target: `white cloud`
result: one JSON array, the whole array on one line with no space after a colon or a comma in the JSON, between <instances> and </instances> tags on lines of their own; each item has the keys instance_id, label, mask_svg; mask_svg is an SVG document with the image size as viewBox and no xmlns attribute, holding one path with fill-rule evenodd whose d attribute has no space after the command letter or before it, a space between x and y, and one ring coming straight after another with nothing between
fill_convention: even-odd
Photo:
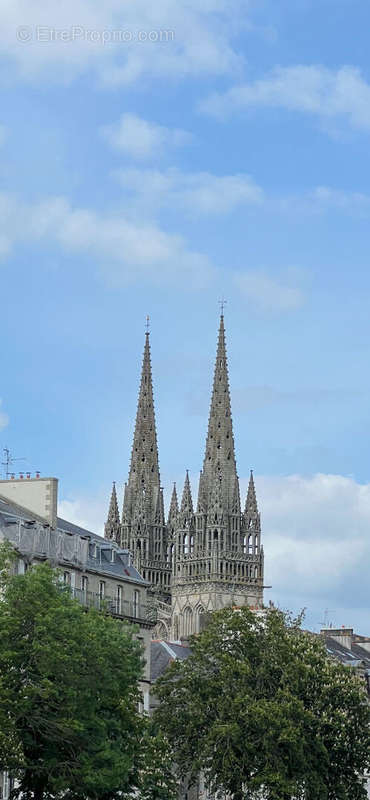
<instances>
[{"instance_id":1,"label":"white cloud","mask_svg":"<svg viewBox=\"0 0 370 800\"><path fill-rule=\"evenodd\" d=\"M74 524L103 536L105 522L108 510L109 496L105 503L104 498L98 499L85 496L72 500L68 499L60 500L58 504L58 516Z\"/></svg>"},{"instance_id":2,"label":"white cloud","mask_svg":"<svg viewBox=\"0 0 370 800\"><path fill-rule=\"evenodd\" d=\"M223 116L236 110L241 109L264 107L273 108L282 108L289 111L298 111L318 116L322 121L339 120L346 120L350 126L356 129L370 130L370 85L363 77L358 69L350 66L345 66L336 71L317 65L300 65L288 67L278 67L264 77L252 83L234 87L223 94L212 94L202 105L203 110L217 116Z\"/></svg>"},{"instance_id":3,"label":"white cloud","mask_svg":"<svg viewBox=\"0 0 370 800\"><path fill-rule=\"evenodd\" d=\"M260 205L263 201L263 191L248 174L240 174L220 176L206 172L184 173L174 167L163 171L155 170L127 169L118 171L117 175L123 188L127 191L132 193L139 202L147 208L153 208L158 209L161 205L184 210L188 213L209 215L229 213L241 205Z\"/></svg>"},{"instance_id":4,"label":"white cloud","mask_svg":"<svg viewBox=\"0 0 370 800\"><path fill-rule=\"evenodd\" d=\"M263 311L272 312L281 312L294 310L302 306L304 299L304 294L301 288L287 285L286 280L273 278L266 273L261 271L247 271L242 273L235 273L234 278L235 285L248 302L249 306Z\"/></svg>"},{"instance_id":5,"label":"white cloud","mask_svg":"<svg viewBox=\"0 0 370 800\"><path fill-rule=\"evenodd\" d=\"M272 590L265 591L265 602L271 598L276 602L295 611L306 605L309 611L309 623L319 626L327 607L334 625L354 625L363 629L357 632L368 633L368 566L370 559L370 484L361 484L344 475L317 474L309 477L298 475L286 476L255 476L257 496L262 518L262 534L265 556L265 584L272 584ZM108 508L110 487L96 499L84 496L59 502L59 515L75 523L102 534ZM241 480L241 494L243 503L247 492L248 478ZM193 474L192 485L196 494L198 476ZM177 484L181 493L183 478L182 474ZM170 490L166 499L168 505Z\"/></svg>"},{"instance_id":6,"label":"white cloud","mask_svg":"<svg viewBox=\"0 0 370 800\"><path fill-rule=\"evenodd\" d=\"M318 625L323 618L325 608L331 608L334 624L356 624L356 619L362 619L359 609L367 607L368 566L370 559L370 484L359 484L351 478L339 475L318 474L310 477L295 475L284 477L256 476L255 482L262 519L263 539L265 555L265 579L267 584L272 584L272 591L266 593L266 601L271 597L283 606L295 603L295 610L300 605L308 607L311 621L315 619ZM243 497L246 493L247 482L247 478L242 481Z\"/></svg>"},{"instance_id":7,"label":"white cloud","mask_svg":"<svg viewBox=\"0 0 370 800\"><path fill-rule=\"evenodd\" d=\"M88 255L98 263L102 274L107 281L117 285L145 282L157 286L170 285L203 288L212 278L214 269L205 255L189 249L181 236L165 232L154 223L133 222L122 213L101 215L89 209L72 207L65 198L54 197L32 207L17 203L13 197L1 196L0 203L5 215L0 220L0 235L6 236L9 248L12 242L29 238L35 241L47 240L59 244L65 252Z\"/></svg>"},{"instance_id":8,"label":"white cloud","mask_svg":"<svg viewBox=\"0 0 370 800\"><path fill-rule=\"evenodd\" d=\"M152 123L132 113L123 113L118 123L104 127L100 130L112 147L135 159L142 160L151 159L160 156L170 148L181 146L191 141L191 135L182 129L172 129Z\"/></svg>"},{"instance_id":9,"label":"white cloud","mask_svg":"<svg viewBox=\"0 0 370 800\"><path fill-rule=\"evenodd\" d=\"M319 211L326 211L330 210L339 211L352 214L357 214L363 216L367 216L370 212L370 196L359 192L345 191L324 186L317 187L313 192L308 194L307 201L312 206L313 210Z\"/></svg>"},{"instance_id":10,"label":"white cloud","mask_svg":"<svg viewBox=\"0 0 370 800\"><path fill-rule=\"evenodd\" d=\"M292 215L321 215L332 212L360 218L365 218L369 216L370 210L370 195L361 192L344 190L327 186L318 186L310 190L297 194L276 196L275 198L269 198L271 207L280 212Z\"/></svg>"},{"instance_id":11,"label":"white cloud","mask_svg":"<svg viewBox=\"0 0 370 800\"><path fill-rule=\"evenodd\" d=\"M99 3L94 0L47 0L36 0L31 4L25 0L3 0L0 6L0 55L8 58L20 77L26 81L40 79L44 82L56 80L65 82L87 73L96 75L100 83L110 85L128 85L140 80L168 77L172 79L229 73L238 68L241 59L234 50L232 40L239 25L244 26L250 0L208 0L201 4L194 0L159 0L155 3L139 0L124 4L118 0L105 0Z\"/></svg>"},{"instance_id":12,"label":"white cloud","mask_svg":"<svg viewBox=\"0 0 370 800\"><path fill-rule=\"evenodd\" d=\"M7 414L1 410L2 402L1 397L0 400L0 431L6 427L9 423L9 418Z\"/></svg>"}]
</instances>

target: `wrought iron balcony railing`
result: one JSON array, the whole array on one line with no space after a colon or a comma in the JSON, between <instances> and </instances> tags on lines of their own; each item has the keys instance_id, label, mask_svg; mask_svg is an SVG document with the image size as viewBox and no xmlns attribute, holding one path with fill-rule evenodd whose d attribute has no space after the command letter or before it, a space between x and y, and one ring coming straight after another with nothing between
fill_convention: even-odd
<instances>
[{"instance_id":1,"label":"wrought iron balcony railing","mask_svg":"<svg viewBox=\"0 0 370 800\"><path fill-rule=\"evenodd\" d=\"M151 604L133 600L128 600L123 598L107 596L101 596L100 594L75 588L71 588L72 595L84 606L88 608L95 608L99 610L105 610L114 616L127 619L138 624L155 625L157 621L157 610L155 606Z\"/></svg>"}]
</instances>

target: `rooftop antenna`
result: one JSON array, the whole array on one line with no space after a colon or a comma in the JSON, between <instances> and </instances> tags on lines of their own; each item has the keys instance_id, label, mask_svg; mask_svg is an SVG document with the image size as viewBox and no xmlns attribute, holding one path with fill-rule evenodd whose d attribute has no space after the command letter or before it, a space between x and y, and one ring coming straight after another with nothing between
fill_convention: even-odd
<instances>
[{"instance_id":1,"label":"rooftop antenna","mask_svg":"<svg viewBox=\"0 0 370 800\"><path fill-rule=\"evenodd\" d=\"M331 613L335 613L335 610L331 610L327 608L326 608L324 612L324 620L320 623L323 627L324 628L329 628L329 629L333 627L331 622L329 622L329 614Z\"/></svg>"},{"instance_id":2,"label":"rooftop antenna","mask_svg":"<svg viewBox=\"0 0 370 800\"><path fill-rule=\"evenodd\" d=\"M5 473L5 479L7 480L12 473L11 466L14 462L27 459L23 457L14 458L11 453L8 447L3 448L4 460L1 464L4 469Z\"/></svg>"}]
</instances>

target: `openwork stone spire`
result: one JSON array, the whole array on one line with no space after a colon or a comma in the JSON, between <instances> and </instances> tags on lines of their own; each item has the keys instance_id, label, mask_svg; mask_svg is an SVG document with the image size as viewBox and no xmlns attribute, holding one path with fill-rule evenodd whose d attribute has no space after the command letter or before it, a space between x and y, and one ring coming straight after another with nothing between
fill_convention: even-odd
<instances>
[{"instance_id":1,"label":"openwork stone spire","mask_svg":"<svg viewBox=\"0 0 370 800\"><path fill-rule=\"evenodd\" d=\"M193 505L189 475L187 470L184 485L181 504L181 513L184 514L193 515L194 511L193 509Z\"/></svg>"},{"instance_id":2,"label":"openwork stone spire","mask_svg":"<svg viewBox=\"0 0 370 800\"><path fill-rule=\"evenodd\" d=\"M123 522L132 518L138 506L145 509L146 522L151 523L158 514L158 496L160 492L160 477L154 406L149 337L149 331L146 335L136 419L128 482L125 491L122 518Z\"/></svg>"},{"instance_id":3,"label":"openwork stone spire","mask_svg":"<svg viewBox=\"0 0 370 800\"><path fill-rule=\"evenodd\" d=\"M202 629L204 613L228 606L240 607L246 605L261 608L263 604L263 591L264 569L260 522L252 473L245 512L241 510L239 483L236 467L225 339L224 316L221 312L217 351L205 454L203 468L200 474L197 507L197 512L193 514L189 479L187 474L181 508L173 536L174 546L174 557L171 588L173 609L173 634L176 639L198 632Z\"/></svg>"},{"instance_id":4,"label":"openwork stone spire","mask_svg":"<svg viewBox=\"0 0 370 800\"><path fill-rule=\"evenodd\" d=\"M227 358L225 339L224 317L221 313L213 386L205 454L203 468L202 488L208 503L215 483L221 483L222 502L225 510L229 510L233 501L235 484L237 479L230 399Z\"/></svg>"},{"instance_id":5,"label":"openwork stone spire","mask_svg":"<svg viewBox=\"0 0 370 800\"><path fill-rule=\"evenodd\" d=\"M171 566L168 560L169 549L168 534L165 522L164 512L163 491L160 482L159 464L154 407L149 335L148 329L146 335L134 434L129 475L124 491L124 498L119 540L122 547L128 549L132 553L135 565L144 578L150 582L153 590L163 599L169 600Z\"/></svg>"},{"instance_id":6,"label":"openwork stone spire","mask_svg":"<svg viewBox=\"0 0 370 800\"><path fill-rule=\"evenodd\" d=\"M151 363L149 338L149 334L147 331L145 341L141 380L131 460L129 479L129 487L137 489L142 486L154 485L159 486L160 481L158 452L155 419Z\"/></svg>"},{"instance_id":7,"label":"openwork stone spire","mask_svg":"<svg viewBox=\"0 0 370 800\"><path fill-rule=\"evenodd\" d=\"M254 481L253 470L251 470L247 494L245 509L245 513L251 515L258 514L258 509L256 495L255 486Z\"/></svg>"},{"instance_id":8,"label":"openwork stone spire","mask_svg":"<svg viewBox=\"0 0 370 800\"><path fill-rule=\"evenodd\" d=\"M176 483L174 483L171 499L168 517L168 524L169 526L175 522L177 518L179 511L178 500L177 496Z\"/></svg>"},{"instance_id":9,"label":"openwork stone spire","mask_svg":"<svg viewBox=\"0 0 370 800\"><path fill-rule=\"evenodd\" d=\"M120 526L120 521L117 498L115 481L113 484L110 502L108 514L107 521L105 525L105 538L109 539L113 539L117 542L119 538Z\"/></svg>"}]
</instances>

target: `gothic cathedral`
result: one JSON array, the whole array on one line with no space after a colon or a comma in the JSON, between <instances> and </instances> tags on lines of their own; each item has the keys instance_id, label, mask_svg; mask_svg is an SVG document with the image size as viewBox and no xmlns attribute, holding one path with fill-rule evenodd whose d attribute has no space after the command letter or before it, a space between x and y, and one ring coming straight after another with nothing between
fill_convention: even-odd
<instances>
[{"instance_id":1,"label":"gothic cathedral","mask_svg":"<svg viewBox=\"0 0 370 800\"><path fill-rule=\"evenodd\" d=\"M160 483L159 463L155 419L149 337L147 331L129 477L124 489L123 511L120 519L115 484L113 488L105 530L105 537L114 540L132 553L135 565L149 583L157 604L160 621L156 634L161 638L179 640L199 631L207 612L230 606L248 605L257 608L262 608L264 568L260 521L253 476L251 472L244 511L241 506L235 455L225 339L224 317L221 313L215 369L203 469L200 473L196 510L194 509L188 472L186 476L180 507L174 485L167 521L165 517L163 493Z\"/></svg>"}]
</instances>

